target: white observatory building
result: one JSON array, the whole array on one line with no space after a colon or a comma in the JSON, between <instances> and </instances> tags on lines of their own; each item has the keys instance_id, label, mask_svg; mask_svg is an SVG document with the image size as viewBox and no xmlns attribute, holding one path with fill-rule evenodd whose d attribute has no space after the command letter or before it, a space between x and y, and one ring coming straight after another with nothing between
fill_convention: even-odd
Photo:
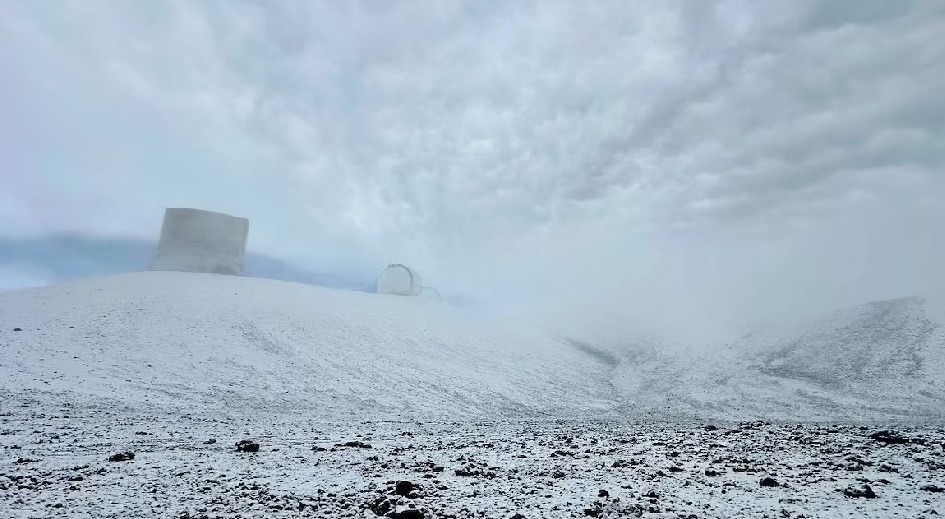
<instances>
[{"instance_id":1,"label":"white observatory building","mask_svg":"<svg viewBox=\"0 0 945 519\"><path fill-rule=\"evenodd\" d=\"M421 294L423 290L422 280L419 274L414 270L402 264L390 264L380 275L377 281L376 288L377 293L382 294L387 294L416 296Z\"/></svg>"},{"instance_id":2,"label":"white observatory building","mask_svg":"<svg viewBox=\"0 0 945 519\"><path fill-rule=\"evenodd\" d=\"M161 235L156 254L151 263L150 270L159 271L176 271L238 275L242 274L244 257L248 238L249 219L214 212L185 208L168 208L165 213Z\"/></svg>"}]
</instances>

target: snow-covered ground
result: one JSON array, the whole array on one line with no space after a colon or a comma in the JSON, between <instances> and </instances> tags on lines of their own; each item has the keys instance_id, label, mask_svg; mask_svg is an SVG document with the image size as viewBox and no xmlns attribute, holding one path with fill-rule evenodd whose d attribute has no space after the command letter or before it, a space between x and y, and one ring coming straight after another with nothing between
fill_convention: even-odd
<instances>
[{"instance_id":1,"label":"snow-covered ground","mask_svg":"<svg viewBox=\"0 0 945 519\"><path fill-rule=\"evenodd\" d=\"M150 271L0 295L0 517L531 517L932 517L945 512L945 312L923 298L867 304L800 325L767 329L713 350L661 349L566 338L494 318L477 317L430 299L355 293L260 279ZM898 428L900 442L887 443L868 436L884 428ZM236 452L235 442L246 439L260 443L259 453ZM109 462L110 455L133 451L134 459Z\"/></svg>"},{"instance_id":2,"label":"snow-covered ground","mask_svg":"<svg viewBox=\"0 0 945 519\"><path fill-rule=\"evenodd\" d=\"M135 517L211 518L226 517L476 518L669 517L696 518L767 517L892 517L932 519L945 512L945 428L937 427L903 427L889 444L869 437L880 429L850 425L727 423L684 422L607 420L425 421L321 421L300 413L297 417L246 413L242 418L160 412L61 400L56 397L21 398L4 395L0 433L0 517L130 518ZM235 443L248 439L260 445L257 453L237 452ZM111 455L133 452L132 460L109 461Z\"/></svg>"},{"instance_id":3,"label":"snow-covered ground","mask_svg":"<svg viewBox=\"0 0 945 519\"><path fill-rule=\"evenodd\" d=\"M0 294L0 380L5 388L73 393L120 400L126 404L184 410L198 408L247 409L279 412L303 410L317 416L336 418L367 418L485 416L492 418L529 415L580 416L605 413L615 406L607 375L610 366L567 342L507 322L472 318L434 300L352 292L261 279L169 272L145 272Z\"/></svg>"}]
</instances>

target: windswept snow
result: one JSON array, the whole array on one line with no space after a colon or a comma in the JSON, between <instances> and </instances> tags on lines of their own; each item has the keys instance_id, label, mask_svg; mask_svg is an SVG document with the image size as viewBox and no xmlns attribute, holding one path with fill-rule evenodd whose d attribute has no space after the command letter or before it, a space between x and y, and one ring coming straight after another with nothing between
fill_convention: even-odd
<instances>
[{"instance_id":1,"label":"windswept snow","mask_svg":"<svg viewBox=\"0 0 945 519\"><path fill-rule=\"evenodd\" d=\"M261 279L169 272L150 272L81 281L65 285L0 294L0 379L4 390L58 392L120 400L123 404L186 410L204 407L234 410L299 411L325 417L435 417L529 415L581 416L604 413L614 408L607 364L564 341L508 323L475 319L433 300L341 291Z\"/></svg>"}]
</instances>

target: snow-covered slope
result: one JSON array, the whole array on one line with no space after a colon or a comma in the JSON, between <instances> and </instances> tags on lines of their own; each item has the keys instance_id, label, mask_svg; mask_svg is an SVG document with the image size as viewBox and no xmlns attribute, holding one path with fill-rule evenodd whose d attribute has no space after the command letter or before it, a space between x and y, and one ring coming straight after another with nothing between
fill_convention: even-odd
<instances>
[{"instance_id":1,"label":"snow-covered slope","mask_svg":"<svg viewBox=\"0 0 945 519\"><path fill-rule=\"evenodd\" d=\"M432 300L341 291L260 279L166 272L148 272L87 280L70 284L0 294L0 391L48 391L73 395L112 398L121 403L198 411L233 410L295 411L331 418L412 418L546 414L565 416L597 414L614 408L606 363L562 340L505 323L479 321Z\"/></svg>"},{"instance_id":2,"label":"snow-covered slope","mask_svg":"<svg viewBox=\"0 0 945 519\"><path fill-rule=\"evenodd\" d=\"M189 412L297 412L330 419L424 419L469 416L495 418L533 415L575 417L649 413L727 418L859 419L945 419L945 306L919 297L872 303L832 314L815 322L757 332L725 346L701 350L637 348L629 352L598 341L565 339L517 324L473 316L430 299L347 292L261 279L165 272L150 272L87 280L71 284L0 294L0 394L50 392L88 406L105 401Z\"/></svg>"},{"instance_id":3,"label":"snow-covered slope","mask_svg":"<svg viewBox=\"0 0 945 519\"><path fill-rule=\"evenodd\" d=\"M615 385L629 402L638 409L716 416L817 419L921 419L945 416L945 315L940 306L921 297L871 303L840 311L811 323L771 329L748 335L723 348L713 348L703 352L662 352L654 349L633 351L624 358L615 373Z\"/></svg>"}]
</instances>

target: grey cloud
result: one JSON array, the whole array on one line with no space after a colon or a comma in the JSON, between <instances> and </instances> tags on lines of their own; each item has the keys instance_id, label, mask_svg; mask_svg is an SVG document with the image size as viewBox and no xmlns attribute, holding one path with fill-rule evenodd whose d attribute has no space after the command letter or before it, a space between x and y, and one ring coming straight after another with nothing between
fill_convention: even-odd
<instances>
[{"instance_id":1,"label":"grey cloud","mask_svg":"<svg viewBox=\"0 0 945 519\"><path fill-rule=\"evenodd\" d=\"M742 316L766 297L797 308L813 298L826 305L916 288L945 250L934 244L935 197L944 194L945 122L945 10L940 2L685 0L658 2L417 2L389 4L237 1L220 3L161 2L120 5L94 1L16 4L0 21L0 71L11 80L0 86L0 110L12 116L0 123L2 166L29 173L0 196L0 235L33 235L61 231L149 238L154 234L151 216L167 205L194 205L251 217L253 244L310 265L371 265L394 260L414 263L430 278L501 301L553 300L590 309L616 305L670 321L682 299L694 315L705 309ZM891 241L923 252L926 263L896 257L881 246ZM649 302L621 302L630 292Z\"/></svg>"}]
</instances>

